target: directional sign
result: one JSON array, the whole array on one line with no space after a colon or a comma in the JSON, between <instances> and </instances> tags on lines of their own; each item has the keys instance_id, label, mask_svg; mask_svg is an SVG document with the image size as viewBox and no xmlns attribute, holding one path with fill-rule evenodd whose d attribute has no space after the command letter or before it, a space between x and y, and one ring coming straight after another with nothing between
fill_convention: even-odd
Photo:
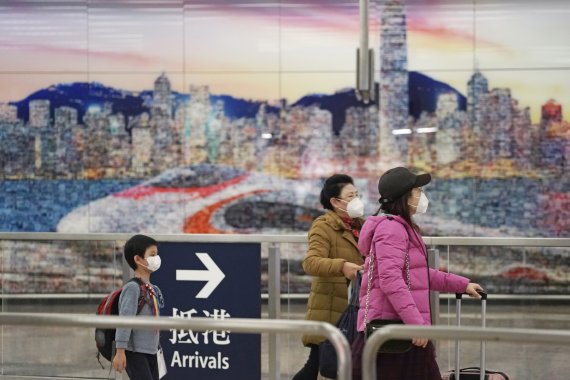
<instances>
[{"instance_id":1,"label":"directional sign","mask_svg":"<svg viewBox=\"0 0 570 380\"><path fill-rule=\"evenodd\" d=\"M176 281L207 281L204 286L196 296L196 298L208 298L225 277L224 273L219 268L207 253L196 253L196 255L206 267L206 270L176 270Z\"/></svg>"},{"instance_id":2,"label":"directional sign","mask_svg":"<svg viewBox=\"0 0 570 380\"><path fill-rule=\"evenodd\" d=\"M164 294L165 307L160 314L177 318L191 318L204 317L216 319L245 318L261 318L261 263L260 244L239 243L233 244L214 243L210 244L176 243L159 243L158 249L162 260L161 268L151 276L151 281L159 286ZM261 343L260 334L239 334L228 331L211 331L173 330L161 332L161 342L164 352L168 373L162 380L240 379L249 380L261 380Z\"/></svg>"}]
</instances>

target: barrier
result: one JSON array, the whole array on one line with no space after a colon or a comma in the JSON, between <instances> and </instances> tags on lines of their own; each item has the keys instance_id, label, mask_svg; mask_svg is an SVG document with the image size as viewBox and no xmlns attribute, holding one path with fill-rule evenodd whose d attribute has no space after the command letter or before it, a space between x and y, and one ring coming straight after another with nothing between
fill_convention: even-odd
<instances>
[{"instance_id":1,"label":"barrier","mask_svg":"<svg viewBox=\"0 0 570 380\"><path fill-rule=\"evenodd\" d=\"M483 328L479 327L475 328L457 327L391 325L383 328L373 333L368 339L365 345L362 357L362 380L373 380L377 379L376 354L380 346L387 341L394 339L410 339L414 337L419 337L431 339L439 339L507 342L557 343L562 345L570 343L570 332L566 330L513 329L497 328Z\"/></svg>"},{"instance_id":2,"label":"barrier","mask_svg":"<svg viewBox=\"0 0 570 380\"><path fill-rule=\"evenodd\" d=\"M307 243L307 236L303 234L252 234L248 235L216 234L152 234L153 238L161 242L213 242L232 243L236 242L247 243ZM537 247L570 247L570 238L529 238L473 237L432 237L426 236L422 238L426 245L477 246L502 246ZM96 241L114 241L118 240L127 241L133 234L119 233L111 233L107 234L97 233L70 234L49 232L43 233L36 232L32 233L20 232L0 232L0 240L52 240L83 241L87 240Z\"/></svg>"},{"instance_id":3,"label":"barrier","mask_svg":"<svg viewBox=\"0 0 570 380\"><path fill-rule=\"evenodd\" d=\"M269 245L268 253L268 295L263 294L262 298L268 298L268 316L273 319L281 317L281 305L279 300L284 298L281 292L281 255L279 243L307 243L307 238L305 234L291 235L244 235L192 234L152 234L160 242L224 243L264 243ZM524 247L570 247L570 238L497 238L475 237L423 237L424 241L428 247L441 246L493 246ZM132 234L113 233L107 234L75 234L2 232L0 236L0 240L27 241L126 241ZM279 361L281 347L277 336L271 334L269 338L269 380L276 380L281 378ZM570 299L569 295L516 295L508 294L504 295L496 294L493 299L526 299L552 301ZM0 297L8 299L27 298L80 298L82 295L24 295L0 294ZM432 305L434 309L435 320L437 320L439 303L432 299ZM295 294L288 298L306 298L306 295ZM128 267L124 266L124 278L128 278ZM434 297L444 298L448 295L435 296ZM97 295L98 299L103 295Z\"/></svg>"},{"instance_id":4,"label":"barrier","mask_svg":"<svg viewBox=\"0 0 570 380\"><path fill-rule=\"evenodd\" d=\"M187 329L202 331L215 330L220 331L229 330L233 332L250 333L284 333L299 332L326 336L331 342L336 350L338 361L338 380L351 380L351 370L352 366L349 343L346 338L335 326L325 322L257 319L239 319L215 320L208 318L181 319L164 317L131 317L76 314L46 313L0 313L0 325L23 325L73 327L91 327L110 328L125 327L137 329L161 330L170 329L182 330Z\"/></svg>"}]
</instances>

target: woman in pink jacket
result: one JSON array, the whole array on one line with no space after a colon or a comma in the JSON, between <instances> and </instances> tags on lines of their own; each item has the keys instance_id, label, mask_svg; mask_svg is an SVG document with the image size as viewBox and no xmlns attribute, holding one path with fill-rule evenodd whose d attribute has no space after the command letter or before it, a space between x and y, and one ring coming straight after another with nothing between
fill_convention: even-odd
<instances>
[{"instance_id":1,"label":"woman in pink jacket","mask_svg":"<svg viewBox=\"0 0 570 380\"><path fill-rule=\"evenodd\" d=\"M359 334L352 346L356 359L362 351L365 339L364 335L365 323L374 319L399 320L406 324L421 325L431 325L431 314L429 300L429 290L444 292L467 293L473 297L480 298L476 290L483 290L478 284L470 283L467 278L429 268L427 261L427 251L420 234L420 229L412 219L412 215L427 212L428 200L421 188L431 181L430 174L415 175L405 167L396 167L385 172L381 177L378 184L380 208L376 215L368 218L362 228L358 245L361 253L366 256L360 294L360 305L357 327ZM382 353L378 355L378 374L382 380L442 380L435 356L434 345L426 339L416 338L412 341L412 349L404 353ZM361 379L361 362L355 359L353 379ZM370 289L368 294L368 273L372 252L375 258L371 275Z\"/></svg>"}]
</instances>

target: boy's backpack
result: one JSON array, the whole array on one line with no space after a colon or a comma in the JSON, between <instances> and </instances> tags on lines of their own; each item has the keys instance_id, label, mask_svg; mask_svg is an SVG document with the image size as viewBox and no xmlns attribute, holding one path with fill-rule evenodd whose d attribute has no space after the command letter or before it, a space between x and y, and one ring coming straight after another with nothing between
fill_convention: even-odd
<instances>
[{"instance_id":1,"label":"boy's backpack","mask_svg":"<svg viewBox=\"0 0 570 380\"><path fill-rule=\"evenodd\" d=\"M111 361L113 353L113 345L115 338L116 329L112 329L96 328L95 333L95 339L97 350L98 348L97 358L101 366L100 356L102 356L109 361ZM119 298L123 288L121 287L104 298L99 305L96 314L99 315L119 315ZM137 308L137 315L139 314L144 305L146 297L146 289L141 279L133 278L127 282L135 282L139 284L140 288L140 293Z\"/></svg>"}]
</instances>

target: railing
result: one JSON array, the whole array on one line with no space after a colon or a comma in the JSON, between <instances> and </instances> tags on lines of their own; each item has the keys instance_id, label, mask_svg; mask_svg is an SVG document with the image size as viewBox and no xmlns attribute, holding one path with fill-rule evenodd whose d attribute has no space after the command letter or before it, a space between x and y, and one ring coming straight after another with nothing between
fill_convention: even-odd
<instances>
[{"instance_id":1,"label":"railing","mask_svg":"<svg viewBox=\"0 0 570 380\"><path fill-rule=\"evenodd\" d=\"M163 330L168 329L206 331L210 330L222 331L229 330L233 332L248 333L259 333L263 332L276 333L286 333L299 332L325 336L330 340L336 351L338 360L337 375L340 380L350 380L352 364L349 344L345 336L335 327L329 323L309 321L242 319L237 318L222 320L215 320L208 318L183 319L163 317L136 317L104 316L77 314L65 314L17 313L0 313L0 325L33 325L46 326L83 327L115 328L120 327L152 330L157 329Z\"/></svg>"},{"instance_id":2,"label":"railing","mask_svg":"<svg viewBox=\"0 0 570 380\"><path fill-rule=\"evenodd\" d=\"M270 275L280 273L280 259L281 255L278 243L307 243L306 235L294 234L252 235L210 234L151 234L158 242L218 243L265 243L269 245L268 263L269 267L268 293L270 318L280 317L280 305L272 301L273 297L282 298L279 276ZM440 246L458 246L521 247L547 247L570 248L570 238L519 238L455 237L422 237L428 249ZM0 232L0 240L27 241L127 241L133 234L112 233L78 234L5 232ZM569 300L570 296L566 295L554 295L542 296L538 295L538 299L553 300ZM502 298L523 299L529 297L524 295L497 294L495 298ZM438 267L438 253L431 257L430 266ZM307 294L296 294L292 298L306 298ZM124 266L126 270L125 276L128 276L128 267ZM537 299L537 295L533 294L531 299ZM435 253L436 249L430 249L431 253Z\"/></svg>"},{"instance_id":3,"label":"railing","mask_svg":"<svg viewBox=\"0 0 570 380\"><path fill-rule=\"evenodd\" d=\"M307 243L307 235L227 235L205 234L155 234L151 235L159 242L217 243L261 243L268 244L268 318L276 319L281 317L281 269L281 251L278 243ZM484 246L527 247L570 247L570 238L496 238L474 237L423 237L428 249L440 246ZM49 233L0 233L0 240L25 241L127 241L133 234L71 234ZM277 336L271 334L269 338L269 378L274 380L280 378L280 347ZM566 295L551 295L542 297L548 300L569 300L570 296ZM438 296L434 295L432 302L434 306L434 319L437 320L439 303L437 300ZM517 299L530 297L523 295L498 295L494 298L499 297ZM127 279L129 275L128 267L123 264L123 278ZM430 264L437 267L437 254L435 258ZM541 296L531 295L533 300Z\"/></svg>"},{"instance_id":4,"label":"railing","mask_svg":"<svg viewBox=\"0 0 570 380\"><path fill-rule=\"evenodd\" d=\"M512 246L535 247L570 247L570 238L534 238L512 237L432 237L426 236L422 238L427 246L438 245L467 246ZM244 243L307 243L307 234L250 234L246 235L232 234L151 234L157 241L172 242L191 242ZM10 232L0 232L0 240L41 240L96 241L104 241L127 240L133 234L117 233L96 233L74 234L56 233L48 232L44 233Z\"/></svg>"},{"instance_id":5,"label":"railing","mask_svg":"<svg viewBox=\"0 0 570 380\"><path fill-rule=\"evenodd\" d=\"M378 350L384 342L394 339L410 339L414 337L419 337L431 339L444 339L481 341L512 342L553 343L567 346L570 342L570 332L566 330L511 329L499 328L481 328L425 326L399 326L394 325L387 326L375 332L367 339L362 356L362 380L377 380L376 357Z\"/></svg>"}]
</instances>

